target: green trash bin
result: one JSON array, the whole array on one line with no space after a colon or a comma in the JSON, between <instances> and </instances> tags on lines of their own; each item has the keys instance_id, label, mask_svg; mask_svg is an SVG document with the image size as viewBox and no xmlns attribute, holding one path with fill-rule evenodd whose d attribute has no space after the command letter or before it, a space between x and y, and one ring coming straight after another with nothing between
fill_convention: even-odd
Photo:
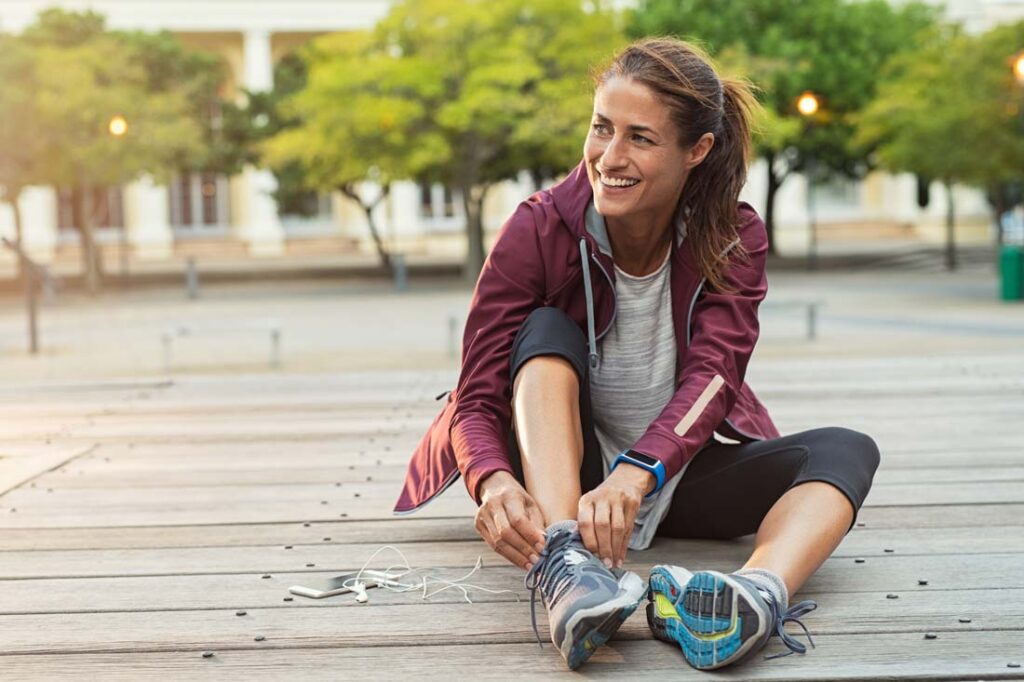
<instances>
[{"instance_id":1,"label":"green trash bin","mask_svg":"<svg viewBox=\"0 0 1024 682\"><path fill-rule=\"evenodd\" d=\"M1013 245L1004 245L1000 253L1001 299L1005 301L1014 301L1024 299L1024 247Z\"/></svg>"}]
</instances>

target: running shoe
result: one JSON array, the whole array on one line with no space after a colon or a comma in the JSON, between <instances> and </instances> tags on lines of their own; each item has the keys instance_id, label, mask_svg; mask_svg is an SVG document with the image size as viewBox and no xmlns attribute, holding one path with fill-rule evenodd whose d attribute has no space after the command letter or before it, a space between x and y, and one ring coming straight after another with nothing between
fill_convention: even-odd
<instances>
[{"instance_id":1,"label":"running shoe","mask_svg":"<svg viewBox=\"0 0 1024 682\"><path fill-rule=\"evenodd\" d=\"M772 635L778 635L789 651L765 657L769 659L807 651L804 644L785 631L785 623L794 622L802 628L812 648L814 644L808 631L799 618L818 607L814 601L803 601L782 612L773 594L745 576L708 571L692 573L681 567L661 565L651 569L647 614L650 629L656 638L679 645L688 663L696 669L707 670L716 669L746 660L762 649Z\"/></svg>"},{"instance_id":2,"label":"running shoe","mask_svg":"<svg viewBox=\"0 0 1024 682\"><path fill-rule=\"evenodd\" d=\"M646 591L646 586L640 576L630 571L612 572L584 546L575 523L566 523L548 528L545 546L538 560L526 575L525 584L531 592L531 616L538 643L542 646L537 624L535 602L538 589L548 613L552 641L559 649L571 670L580 667L597 648L611 638L625 620L636 610Z\"/></svg>"}]
</instances>

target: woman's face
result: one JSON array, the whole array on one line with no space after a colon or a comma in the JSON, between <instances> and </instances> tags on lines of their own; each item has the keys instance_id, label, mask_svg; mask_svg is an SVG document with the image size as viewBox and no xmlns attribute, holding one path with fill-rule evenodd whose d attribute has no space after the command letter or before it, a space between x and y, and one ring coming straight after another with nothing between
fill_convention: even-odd
<instances>
[{"instance_id":1,"label":"woman's face","mask_svg":"<svg viewBox=\"0 0 1024 682\"><path fill-rule=\"evenodd\" d=\"M647 214L653 219L669 220L674 212L689 170L701 162L713 144L713 136L708 132L689 151L680 147L676 126L669 120L669 110L647 86L627 78L613 78L597 89L594 101L594 111L590 130L584 146L584 157L597 211L605 217L642 217Z\"/></svg>"}]
</instances>

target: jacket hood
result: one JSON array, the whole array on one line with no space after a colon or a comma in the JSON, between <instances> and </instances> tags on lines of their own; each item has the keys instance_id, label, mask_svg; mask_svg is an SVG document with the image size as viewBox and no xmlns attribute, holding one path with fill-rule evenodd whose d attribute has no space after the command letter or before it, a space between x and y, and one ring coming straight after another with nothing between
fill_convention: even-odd
<instances>
[{"instance_id":1,"label":"jacket hood","mask_svg":"<svg viewBox=\"0 0 1024 682\"><path fill-rule=\"evenodd\" d=\"M587 232L585 220L588 206L592 203L593 193L587 173L584 161L581 161L569 174L566 178L549 189L555 209L562 221L577 238L581 237Z\"/></svg>"}]
</instances>

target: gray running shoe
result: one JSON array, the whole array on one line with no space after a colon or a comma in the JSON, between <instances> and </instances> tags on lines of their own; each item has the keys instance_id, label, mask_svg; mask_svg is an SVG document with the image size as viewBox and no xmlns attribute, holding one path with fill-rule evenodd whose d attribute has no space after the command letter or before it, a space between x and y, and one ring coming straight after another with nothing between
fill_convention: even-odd
<instances>
[{"instance_id":1,"label":"gray running shoe","mask_svg":"<svg viewBox=\"0 0 1024 682\"><path fill-rule=\"evenodd\" d=\"M568 524L548 530L545 546L538 561L527 574L524 585L531 591L531 615L537 642L541 644L536 618L535 599L538 588L548 612L552 642L559 648L570 669L576 669L585 662L598 647L607 641L636 609L647 590L643 580L634 572L622 571L619 578L585 547L575 525Z\"/></svg>"},{"instance_id":2,"label":"gray running shoe","mask_svg":"<svg viewBox=\"0 0 1024 682\"><path fill-rule=\"evenodd\" d=\"M771 594L744 576L708 571L692 573L679 566L660 565L652 568L647 616L649 625L656 638L679 645L691 667L702 670L715 669L747 660L763 648L772 636L778 636L789 651L765 657L769 659L796 653L804 654L807 647L785 630L786 623L795 623L802 628L810 644L814 645L809 633L799 618L817 607L814 601L802 601L783 612Z\"/></svg>"}]
</instances>

